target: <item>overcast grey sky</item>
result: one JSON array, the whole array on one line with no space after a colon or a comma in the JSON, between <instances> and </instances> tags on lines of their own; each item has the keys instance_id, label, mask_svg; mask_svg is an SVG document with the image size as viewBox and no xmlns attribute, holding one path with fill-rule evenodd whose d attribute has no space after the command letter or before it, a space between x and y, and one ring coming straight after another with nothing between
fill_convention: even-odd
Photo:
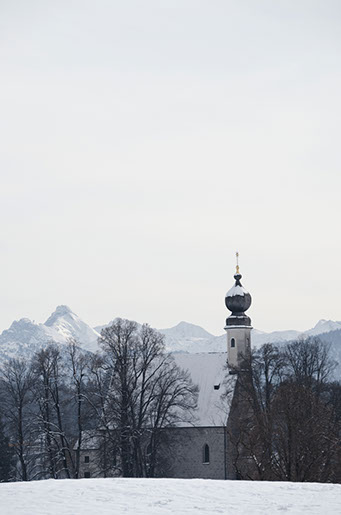
<instances>
[{"instance_id":1,"label":"overcast grey sky","mask_svg":"<svg viewBox=\"0 0 341 515\"><path fill-rule=\"evenodd\" d=\"M254 298L249 312L254 326L262 330L307 329L321 318L341 319L341 267L340 226L341 4L339 0L57 0L0 0L0 110L1 236L0 243L1 295L0 330L5 329L15 318L28 317L42 322L58 304L65 304L94 326L120 315L163 328L184 320L196 323L219 335L225 320L224 294L233 284L235 250L239 250L243 283Z\"/></svg>"}]
</instances>

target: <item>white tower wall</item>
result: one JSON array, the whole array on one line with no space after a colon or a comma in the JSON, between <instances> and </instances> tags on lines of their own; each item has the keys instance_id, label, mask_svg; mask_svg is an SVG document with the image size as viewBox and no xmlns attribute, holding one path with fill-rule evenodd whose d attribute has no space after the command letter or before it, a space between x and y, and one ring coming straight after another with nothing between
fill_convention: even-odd
<instances>
[{"instance_id":1,"label":"white tower wall","mask_svg":"<svg viewBox=\"0 0 341 515\"><path fill-rule=\"evenodd\" d=\"M227 336L227 343L228 363L230 367L234 368L238 368L240 364L240 357L249 353L251 349L251 326L226 326L225 328Z\"/></svg>"},{"instance_id":2,"label":"white tower wall","mask_svg":"<svg viewBox=\"0 0 341 515\"><path fill-rule=\"evenodd\" d=\"M236 274L234 275L235 283L225 296L225 304L227 308L231 313L227 319L225 328L227 335L227 341L228 363L232 369L239 369L242 363L242 357L249 355L251 348L251 318L245 313L251 305L252 301L251 295L243 286L240 281L242 277L239 271L238 258L237 252L237 259Z\"/></svg>"}]
</instances>

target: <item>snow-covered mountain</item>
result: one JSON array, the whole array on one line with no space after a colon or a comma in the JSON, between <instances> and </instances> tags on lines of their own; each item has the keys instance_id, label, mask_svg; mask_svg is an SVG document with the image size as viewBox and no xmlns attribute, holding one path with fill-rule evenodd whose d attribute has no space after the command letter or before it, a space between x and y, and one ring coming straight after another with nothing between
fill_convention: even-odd
<instances>
[{"instance_id":1,"label":"snow-covered mountain","mask_svg":"<svg viewBox=\"0 0 341 515\"><path fill-rule=\"evenodd\" d=\"M172 328L158 329L165 336L166 349L173 352L199 353L204 352L222 352L226 351L226 335L215 336L200 326L183 321ZM321 319L313 328L302 332L295 330L274 331L269 333L255 329L252 330L252 347L259 347L266 343L272 343L281 344L301 337L310 336L316 336L339 330L341 330L341 321L334 321ZM114 322L115 318L109 324L98 326L94 328L97 333Z\"/></svg>"},{"instance_id":2,"label":"snow-covered mountain","mask_svg":"<svg viewBox=\"0 0 341 515\"><path fill-rule=\"evenodd\" d=\"M171 328L161 329L160 332L173 338L197 338L198 340L210 338L214 336L200 326L188 323L188 322L183 321Z\"/></svg>"},{"instance_id":3,"label":"snow-covered mountain","mask_svg":"<svg viewBox=\"0 0 341 515\"><path fill-rule=\"evenodd\" d=\"M176 352L207 352L210 350L210 346L209 342L214 338L214 336L198 325L191 324L183 321L171 328L159 329L160 332L165 335L166 346L169 351Z\"/></svg>"},{"instance_id":4,"label":"snow-covered mountain","mask_svg":"<svg viewBox=\"0 0 341 515\"><path fill-rule=\"evenodd\" d=\"M65 304L57 307L45 323L36 323L26 318L13 322L11 326L0 335L0 358L19 356L28 357L47 343L53 341L59 344L66 344L69 338L73 338L78 341L81 347L88 351L94 351L98 350L97 340L102 329L112 323L115 319L108 324L92 328L70 309ZM200 353L205 352L226 352L226 335L215 336L199 326L183 321L173 327L158 330L165 335L166 350L173 352ZM268 333L253 329L252 334L252 346L258 347L265 343L275 343L280 344L300 337L320 335L321 339L331 344L335 357L341 364L341 321L320 320L313 328L303 332L293 330L279 331Z\"/></svg>"},{"instance_id":5,"label":"snow-covered mountain","mask_svg":"<svg viewBox=\"0 0 341 515\"><path fill-rule=\"evenodd\" d=\"M321 319L313 328L305 332L305 334L312 336L317 336L321 334L328 333L332 331L340 330L341 328L341 321L336 321Z\"/></svg>"},{"instance_id":6,"label":"snow-covered mountain","mask_svg":"<svg viewBox=\"0 0 341 515\"><path fill-rule=\"evenodd\" d=\"M266 333L258 331L254 329L252 333L252 341L253 345L257 347L266 343L275 343L279 344L285 342L296 339L301 337L325 335L327 333L341 329L341 322L337 321L327 320L321 319L313 328L302 332L294 330L280 331L275 331L270 333Z\"/></svg>"},{"instance_id":7,"label":"snow-covered mountain","mask_svg":"<svg viewBox=\"0 0 341 515\"><path fill-rule=\"evenodd\" d=\"M341 322L337 322L329 320L320 320L312 329L302 332L291 330L267 333L254 329L252 331L252 347L256 348L266 343L272 343L280 345L285 343L302 337L313 336L319 336L322 341L329 345L331 357L338 365L334 373L335 380L341 376ZM165 341L167 350L174 352L200 353L203 352L226 352L227 348L226 335L214 336L201 328L201 327L183 322L175 327L159 331L165 335Z\"/></svg>"},{"instance_id":8,"label":"snow-covered mountain","mask_svg":"<svg viewBox=\"0 0 341 515\"><path fill-rule=\"evenodd\" d=\"M45 323L36 323L26 318L21 319L13 322L9 329L3 331L0 337L0 356L5 357L28 357L38 350L52 341L60 344L66 344L69 338L73 338L79 342L80 346L89 351L93 351L97 350L97 343L98 333L83 321L66 306L58 306Z\"/></svg>"},{"instance_id":9,"label":"snow-covered mountain","mask_svg":"<svg viewBox=\"0 0 341 515\"><path fill-rule=\"evenodd\" d=\"M57 332L52 328L47 327L43 324L37 324L26 318L21 319L13 322L9 329L3 331L0 337L0 354L4 357L28 357L45 345L50 341L54 341L58 343L62 343L62 340Z\"/></svg>"},{"instance_id":10,"label":"snow-covered mountain","mask_svg":"<svg viewBox=\"0 0 341 515\"><path fill-rule=\"evenodd\" d=\"M222 352L226 351L226 335L216 336L209 333L202 328L186 322L182 322L175 327L166 329L160 329L160 332L164 334L166 338L166 345L167 349L173 352L186 352L190 353L203 352ZM320 320L313 328L303 332L294 330L276 331L268 333L254 329L252 331L252 347L259 347L266 343L272 343L279 344L294 340L301 337L312 336L319 336L323 339L326 334L335 332L336 336L339 329L340 331L340 348L341 346L341 322L329 320Z\"/></svg>"},{"instance_id":11,"label":"snow-covered mountain","mask_svg":"<svg viewBox=\"0 0 341 515\"><path fill-rule=\"evenodd\" d=\"M92 328L82 320L74 313L71 310L68 306L60 305L56 309L47 320L44 325L45 327L53 329L55 331L66 341L71 338L77 340L83 348L89 351L93 351L97 350L97 341L99 334L96 330Z\"/></svg>"},{"instance_id":12,"label":"snow-covered mountain","mask_svg":"<svg viewBox=\"0 0 341 515\"><path fill-rule=\"evenodd\" d=\"M252 343L254 347L258 347L266 343L281 343L285 342L299 338L302 333L298 331L294 330L280 331L276 331L268 333L253 329L252 332Z\"/></svg>"}]
</instances>

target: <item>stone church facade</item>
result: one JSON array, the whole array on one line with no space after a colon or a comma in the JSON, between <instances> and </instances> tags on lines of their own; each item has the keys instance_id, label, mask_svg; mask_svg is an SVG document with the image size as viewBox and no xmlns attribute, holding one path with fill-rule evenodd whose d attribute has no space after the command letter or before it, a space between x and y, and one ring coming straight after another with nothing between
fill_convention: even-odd
<instances>
[{"instance_id":1,"label":"stone church facade","mask_svg":"<svg viewBox=\"0 0 341 515\"><path fill-rule=\"evenodd\" d=\"M233 464L235 450L234 450L231 437L236 426L235 420L241 407L238 398L238 368L240 364L240 355L247 353L251 345L251 319L244 313L251 306L251 297L241 284L238 264L234 277L235 283L225 296L226 307L232 314L226 319L227 353L173 354L178 366L190 373L193 383L198 385L199 389L197 408L191 419L176 426L165 429L169 450L163 469L156 474L160 477L218 479L236 479L236 473ZM101 477L98 464L100 448L103 448L104 434L85 432L81 452L81 477Z\"/></svg>"}]
</instances>

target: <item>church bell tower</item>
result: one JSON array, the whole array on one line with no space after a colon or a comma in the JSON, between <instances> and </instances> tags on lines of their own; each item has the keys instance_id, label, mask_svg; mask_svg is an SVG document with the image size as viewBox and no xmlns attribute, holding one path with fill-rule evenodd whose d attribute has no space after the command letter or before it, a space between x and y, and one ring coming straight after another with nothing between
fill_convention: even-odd
<instances>
[{"instance_id":1,"label":"church bell tower","mask_svg":"<svg viewBox=\"0 0 341 515\"><path fill-rule=\"evenodd\" d=\"M231 315L226 319L226 325L224 329L226 330L227 338L228 365L233 369L239 369L242 355L247 355L251 349L251 318L244 313L251 305L251 296L242 285L240 281L242 276L239 272L239 267L238 260L239 254L236 253L237 260L236 273L234 276L235 282L234 286L226 293L225 300L225 304L228 310L231 311Z\"/></svg>"}]
</instances>

